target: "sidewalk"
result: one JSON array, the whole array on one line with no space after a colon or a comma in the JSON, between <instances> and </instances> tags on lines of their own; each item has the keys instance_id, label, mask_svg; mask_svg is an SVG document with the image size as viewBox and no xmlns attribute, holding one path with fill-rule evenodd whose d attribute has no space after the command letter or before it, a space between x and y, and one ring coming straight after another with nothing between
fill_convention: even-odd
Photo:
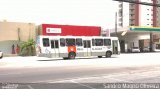
<instances>
[{"instance_id":1,"label":"sidewalk","mask_svg":"<svg viewBox=\"0 0 160 89\"><path fill-rule=\"evenodd\" d=\"M97 67L109 67L107 68L113 67L111 68L120 67L136 67L145 66L156 65L160 65L160 53L135 53L131 54L122 54L116 57L108 58L91 58L83 59L65 60L61 59L63 58L58 59L54 58L48 58L32 56L26 57L16 56L18 57L5 57L1 59L0 60L0 68L9 67L13 68L30 67L60 67L71 66L75 66L84 65L84 67L90 66Z\"/></svg>"}]
</instances>

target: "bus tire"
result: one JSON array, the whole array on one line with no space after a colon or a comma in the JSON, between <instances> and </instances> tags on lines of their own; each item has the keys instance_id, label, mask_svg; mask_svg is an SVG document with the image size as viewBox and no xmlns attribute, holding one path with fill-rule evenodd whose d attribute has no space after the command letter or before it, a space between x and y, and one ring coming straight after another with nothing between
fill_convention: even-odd
<instances>
[{"instance_id":1,"label":"bus tire","mask_svg":"<svg viewBox=\"0 0 160 89\"><path fill-rule=\"evenodd\" d=\"M63 57L64 60L68 59L68 57Z\"/></svg>"},{"instance_id":2,"label":"bus tire","mask_svg":"<svg viewBox=\"0 0 160 89\"><path fill-rule=\"evenodd\" d=\"M3 57L3 53L2 56L0 58L1 60Z\"/></svg>"},{"instance_id":3,"label":"bus tire","mask_svg":"<svg viewBox=\"0 0 160 89\"><path fill-rule=\"evenodd\" d=\"M69 59L75 59L76 55L74 52L70 52L68 56Z\"/></svg>"},{"instance_id":4,"label":"bus tire","mask_svg":"<svg viewBox=\"0 0 160 89\"><path fill-rule=\"evenodd\" d=\"M102 58L102 56L98 56L98 58Z\"/></svg>"},{"instance_id":5,"label":"bus tire","mask_svg":"<svg viewBox=\"0 0 160 89\"><path fill-rule=\"evenodd\" d=\"M111 57L112 53L109 51L107 52L106 53L106 58L107 58Z\"/></svg>"}]
</instances>

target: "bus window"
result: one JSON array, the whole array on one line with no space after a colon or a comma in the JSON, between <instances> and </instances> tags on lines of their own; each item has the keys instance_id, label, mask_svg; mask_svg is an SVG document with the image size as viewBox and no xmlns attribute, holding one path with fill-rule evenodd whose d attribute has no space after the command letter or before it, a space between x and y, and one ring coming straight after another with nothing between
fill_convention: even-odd
<instances>
[{"instance_id":1,"label":"bus window","mask_svg":"<svg viewBox=\"0 0 160 89\"><path fill-rule=\"evenodd\" d=\"M55 44L54 40L51 40L51 48L55 48L55 45L54 42Z\"/></svg>"},{"instance_id":2,"label":"bus window","mask_svg":"<svg viewBox=\"0 0 160 89\"><path fill-rule=\"evenodd\" d=\"M66 41L66 46L75 46L75 39L69 38L67 38Z\"/></svg>"},{"instance_id":3,"label":"bus window","mask_svg":"<svg viewBox=\"0 0 160 89\"><path fill-rule=\"evenodd\" d=\"M92 39L92 46L95 46L95 41L96 40Z\"/></svg>"},{"instance_id":4,"label":"bus window","mask_svg":"<svg viewBox=\"0 0 160 89\"><path fill-rule=\"evenodd\" d=\"M55 48L59 48L59 45L58 42L59 44L58 40L55 40Z\"/></svg>"},{"instance_id":5,"label":"bus window","mask_svg":"<svg viewBox=\"0 0 160 89\"><path fill-rule=\"evenodd\" d=\"M60 40L60 46L63 47L65 46L65 40L66 39L62 38Z\"/></svg>"},{"instance_id":6,"label":"bus window","mask_svg":"<svg viewBox=\"0 0 160 89\"><path fill-rule=\"evenodd\" d=\"M95 45L98 46L103 46L103 39L95 39Z\"/></svg>"},{"instance_id":7,"label":"bus window","mask_svg":"<svg viewBox=\"0 0 160 89\"><path fill-rule=\"evenodd\" d=\"M91 44L90 40L84 40L83 43L84 44L84 48L91 48Z\"/></svg>"},{"instance_id":8,"label":"bus window","mask_svg":"<svg viewBox=\"0 0 160 89\"><path fill-rule=\"evenodd\" d=\"M78 38L76 40L76 45L78 46L82 46L82 39Z\"/></svg>"},{"instance_id":9,"label":"bus window","mask_svg":"<svg viewBox=\"0 0 160 89\"><path fill-rule=\"evenodd\" d=\"M49 38L43 38L42 40L44 48L45 47L49 47L50 46L49 43Z\"/></svg>"},{"instance_id":10,"label":"bus window","mask_svg":"<svg viewBox=\"0 0 160 89\"><path fill-rule=\"evenodd\" d=\"M59 48L58 40L51 40L51 48Z\"/></svg>"},{"instance_id":11,"label":"bus window","mask_svg":"<svg viewBox=\"0 0 160 89\"><path fill-rule=\"evenodd\" d=\"M104 39L104 46L110 46L111 44L111 40L109 39Z\"/></svg>"}]
</instances>

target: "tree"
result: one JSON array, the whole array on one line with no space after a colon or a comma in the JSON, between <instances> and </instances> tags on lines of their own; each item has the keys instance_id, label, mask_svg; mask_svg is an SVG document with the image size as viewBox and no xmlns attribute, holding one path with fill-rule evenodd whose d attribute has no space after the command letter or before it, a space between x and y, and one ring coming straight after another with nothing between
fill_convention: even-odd
<instances>
[{"instance_id":1,"label":"tree","mask_svg":"<svg viewBox=\"0 0 160 89\"><path fill-rule=\"evenodd\" d=\"M26 42L24 42L20 44L20 55L23 56L34 56L35 54L35 41L32 39L30 39Z\"/></svg>"}]
</instances>

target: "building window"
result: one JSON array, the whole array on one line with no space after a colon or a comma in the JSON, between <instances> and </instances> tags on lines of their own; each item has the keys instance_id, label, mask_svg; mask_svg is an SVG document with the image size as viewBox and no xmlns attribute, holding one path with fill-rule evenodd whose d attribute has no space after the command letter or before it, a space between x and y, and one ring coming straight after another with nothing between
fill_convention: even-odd
<instances>
[{"instance_id":1,"label":"building window","mask_svg":"<svg viewBox=\"0 0 160 89\"><path fill-rule=\"evenodd\" d=\"M130 16L133 16L135 14L130 14Z\"/></svg>"},{"instance_id":2,"label":"building window","mask_svg":"<svg viewBox=\"0 0 160 89\"><path fill-rule=\"evenodd\" d=\"M119 18L119 21L122 22L122 18Z\"/></svg>"},{"instance_id":3,"label":"building window","mask_svg":"<svg viewBox=\"0 0 160 89\"><path fill-rule=\"evenodd\" d=\"M134 9L130 9L130 11L134 11Z\"/></svg>"},{"instance_id":4,"label":"building window","mask_svg":"<svg viewBox=\"0 0 160 89\"><path fill-rule=\"evenodd\" d=\"M134 19L130 19L130 21L134 21Z\"/></svg>"},{"instance_id":5,"label":"building window","mask_svg":"<svg viewBox=\"0 0 160 89\"><path fill-rule=\"evenodd\" d=\"M160 44L156 44L156 49L160 49Z\"/></svg>"},{"instance_id":6,"label":"building window","mask_svg":"<svg viewBox=\"0 0 160 89\"><path fill-rule=\"evenodd\" d=\"M119 8L122 8L122 4L121 5L120 3Z\"/></svg>"},{"instance_id":7,"label":"building window","mask_svg":"<svg viewBox=\"0 0 160 89\"><path fill-rule=\"evenodd\" d=\"M131 7L132 6L136 5L134 3L130 3Z\"/></svg>"},{"instance_id":8,"label":"building window","mask_svg":"<svg viewBox=\"0 0 160 89\"><path fill-rule=\"evenodd\" d=\"M120 23L119 22L119 26L122 26L124 24Z\"/></svg>"}]
</instances>

